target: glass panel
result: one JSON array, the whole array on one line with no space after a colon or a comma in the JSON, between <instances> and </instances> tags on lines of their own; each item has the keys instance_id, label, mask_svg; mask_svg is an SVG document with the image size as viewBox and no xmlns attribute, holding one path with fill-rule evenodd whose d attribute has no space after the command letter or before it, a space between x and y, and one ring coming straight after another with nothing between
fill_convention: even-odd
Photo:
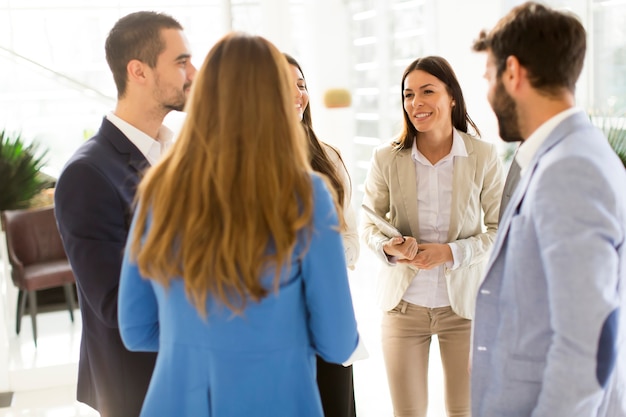
<instances>
[{"instance_id":1,"label":"glass panel","mask_svg":"<svg viewBox=\"0 0 626 417\"><path fill-rule=\"evenodd\" d=\"M423 5L419 4L410 5L410 3L416 3L414 2L405 2L409 4L409 7L400 7L396 6L392 8L389 21L388 21L390 33L400 33L410 31L422 31L426 25L424 20L428 18L424 9Z\"/></svg>"},{"instance_id":2,"label":"glass panel","mask_svg":"<svg viewBox=\"0 0 626 417\"><path fill-rule=\"evenodd\" d=\"M401 87L402 76L405 70L412 61L414 61L414 58L400 61L394 61L388 72L389 76L389 82L388 84L390 87L389 91L392 96L394 100L401 100L402 94L402 85Z\"/></svg>"},{"instance_id":3,"label":"glass panel","mask_svg":"<svg viewBox=\"0 0 626 417\"><path fill-rule=\"evenodd\" d=\"M354 95L354 107L357 112L362 113L378 113L378 98L379 98L378 94L374 95L363 95L358 93Z\"/></svg>"},{"instance_id":4,"label":"glass panel","mask_svg":"<svg viewBox=\"0 0 626 417\"><path fill-rule=\"evenodd\" d=\"M425 39L424 36L418 34L409 36L392 38L390 41L390 48L393 58L397 61L407 61L407 64L417 58L424 55L424 43Z\"/></svg>"},{"instance_id":5,"label":"glass panel","mask_svg":"<svg viewBox=\"0 0 626 417\"><path fill-rule=\"evenodd\" d=\"M370 13L364 18L353 19L351 26L353 38L356 39L374 36L376 33L376 26L378 17L376 13Z\"/></svg>"},{"instance_id":6,"label":"glass panel","mask_svg":"<svg viewBox=\"0 0 626 417\"><path fill-rule=\"evenodd\" d=\"M379 138L378 124L378 120L356 120L356 135L360 137Z\"/></svg>"},{"instance_id":7,"label":"glass panel","mask_svg":"<svg viewBox=\"0 0 626 417\"><path fill-rule=\"evenodd\" d=\"M363 145L355 144L354 147L355 155L358 160L365 161L369 163L370 160L372 155L372 146L368 145Z\"/></svg>"},{"instance_id":8,"label":"glass panel","mask_svg":"<svg viewBox=\"0 0 626 417\"><path fill-rule=\"evenodd\" d=\"M356 60L356 63L366 63L371 62L376 60L377 48L377 43L369 43L367 44L359 45L355 45L354 50L354 56Z\"/></svg>"},{"instance_id":9,"label":"glass panel","mask_svg":"<svg viewBox=\"0 0 626 417\"><path fill-rule=\"evenodd\" d=\"M597 1L594 6L593 21L594 32L592 37L593 41L593 106L595 111L605 114L623 114L626 110L626 1L603 2Z\"/></svg>"},{"instance_id":10,"label":"glass panel","mask_svg":"<svg viewBox=\"0 0 626 417\"><path fill-rule=\"evenodd\" d=\"M378 0L374 2L351 1L350 6L353 16L352 24L353 46L356 62L353 74L354 107L357 114L355 146L361 150L355 152L356 165L362 172L362 180L368 165L372 147L395 138L402 128L402 101L400 81L405 68L415 59L424 54L425 45L433 44L431 22L434 21L434 0L408 0L402 1ZM361 178L354 178L357 184Z\"/></svg>"},{"instance_id":11,"label":"glass panel","mask_svg":"<svg viewBox=\"0 0 626 417\"><path fill-rule=\"evenodd\" d=\"M99 127L103 116L114 108L116 91L111 74L104 57L104 43L112 24L122 16L140 9L163 11L175 17L183 25L194 56L194 63L199 66L207 51L222 33L223 26L221 8L224 3L220 0L128 0L113 2L86 2L82 0L50 2L46 0L22 0L0 4L0 64L2 68L2 93L0 97L0 112L3 116L2 127L10 131L20 131L26 140L35 140L48 149L48 172L55 176L74 150Z\"/></svg>"},{"instance_id":12,"label":"glass panel","mask_svg":"<svg viewBox=\"0 0 626 417\"><path fill-rule=\"evenodd\" d=\"M353 73L354 81L354 86L357 88L378 88L380 70L376 69L362 70L356 71Z\"/></svg>"},{"instance_id":13,"label":"glass panel","mask_svg":"<svg viewBox=\"0 0 626 417\"><path fill-rule=\"evenodd\" d=\"M376 8L376 0L362 0L360 1L350 1L349 4L349 8L350 10L353 14L357 14L366 11L372 10Z\"/></svg>"},{"instance_id":14,"label":"glass panel","mask_svg":"<svg viewBox=\"0 0 626 417\"><path fill-rule=\"evenodd\" d=\"M232 9L232 26L233 30L241 30L250 33L261 33L261 21L262 23L261 9L259 5L237 5L233 4Z\"/></svg>"},{"instance_id":15,"label":"glass panel","mask_svg":"<svg viewBox=\"0 0 626 417\"><path fill-rule=\"evenodd\" d=\"M291 25L293 41L292 43L293 49L291 52L294 57L301 57L305 55L304 45L307 45L309 35L306 29L309 25L310 16L307 15L307 8L303 0L296 1L291 0L290 11Z\"/></svg>"}]
</instances>

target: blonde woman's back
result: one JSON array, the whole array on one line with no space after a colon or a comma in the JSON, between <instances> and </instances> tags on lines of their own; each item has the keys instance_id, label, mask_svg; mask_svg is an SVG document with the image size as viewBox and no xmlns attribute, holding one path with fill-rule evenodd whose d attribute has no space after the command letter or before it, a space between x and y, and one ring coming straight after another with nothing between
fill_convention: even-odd
<instances>
[{"instance_id":1,"label":"blonde woman's back","mask_svg":"<svg viewBox=\"0 0 626 417\"><path fill-rule=\"evenodd\" d=\"M132 245L127 245L121 277L119 307L121 336L130 350L159 350L157 363L141 415L220 416L275 416L292 415L318 417L323 416L315 379L315 353L332 362L346 361L359 343L334 202L324 180L308 168L305 144L282 75L275 80L275 122L257 126L256 132L242 128L213 128L211 119L221 116L205 112L206 88L217 85L216 74L224 76L221 66L211 60L223 59L237 47L256 57L256 68L271 80L272 66L262 60L274 60L274 72L286 74L286 63L280 53L262 38L231 34L218 43L199 72L188 115L182 134L169 155L148 173L140 191L140 204L131 229ZM232 95L243 95L251 85L242 90L232 87ZM219 88L235 83L226 75Z\"/></svg>"},{"instance_id":2,"label":"blonde woman's back","mask_svg":"<svg viewBox=\"0 0 626 417\"><path fill-rule=\"evenodd\" d=\"M346 267L334 204L323 181L315 175L314 233L309 243L303 235L299 238L294 255L281 269L279 289L258 302L249 302L243 315L238 315L211 296L206 303L208 315L205 320L188 300L182 279L172 279L168 288L153 280L143 280L137 267L126 256L123 267L120 305L121 333L128 348L132 350L158 350L159 354L151 385L145 401L142 416L164 415L197 416L269 416L290 415L318 417L323 416L315 379L314 354L318 354L328 361L338 363L346 361L357 346L358 337L346 274ZM271 288L274 280L274 271L268 271L261 280L267 288ZM154 311L148 321L146 314Z\"/></svg>"}]
</instances>

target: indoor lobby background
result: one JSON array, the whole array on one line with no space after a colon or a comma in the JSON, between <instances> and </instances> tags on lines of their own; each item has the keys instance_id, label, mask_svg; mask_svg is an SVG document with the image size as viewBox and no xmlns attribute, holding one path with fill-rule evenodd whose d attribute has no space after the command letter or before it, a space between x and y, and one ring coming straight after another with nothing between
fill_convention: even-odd
<instances>
[{"instance_id":1,"label":"indoor lobby background","mask_svg":"<svg viewBox=\"0 0 626 417\"><path fill-rule=\"evenodd\" d=\"M441 55L450 61L461 83L470 115L481 130L483 139L500 144L504 155L506 148L498 138L496 121L486 99L485 56L471 51L471 45L481 29L492 27L499 18L520 1L502 0L111 0L0 0L0 129L18 133L48 151L45 172L55 178L72 152L98 129L103 116L114 108L116 92L104 55L104 41L115 20L138 9L168 12L183 24L193 52L192 60L198 68L212 44L231 29L263 35L301 62L307 81L314 124L319 138L340 148L351 175L354 188L353 203L358 209L362 198L362 186L373 147L397 135L402 117L400 80L405 67L418 56ZM91 410L73 402L81 318L71 325L67 311L38 314L39 342L35 349L28 318L24 318L20 336L15 334L15 312L17 293L8 274L4 236L0 236L1 261L0 276L0 392L15 392L12 408L0 408L0 416L96 416ZM588 32L588 54L577 88L577 104L591 113L621 117L626 107L626 0L546 1L553 7L569 9L580 17ZM378 264L364 246L356 270L350 273L355 307L361 332L370 352L370 358L354 365L358 414L362 417L386 417L392 415L379 341L380 313L374 302L373 290ZM431 417L443 416L442 385L436 343L433 343L431 366ZM352 104L345 108L325 108L324 93L332 88L344 88L351 92ZM184 119L183 113L169 114L165 123L176 131Z\"/></svg>"}]
</instances>

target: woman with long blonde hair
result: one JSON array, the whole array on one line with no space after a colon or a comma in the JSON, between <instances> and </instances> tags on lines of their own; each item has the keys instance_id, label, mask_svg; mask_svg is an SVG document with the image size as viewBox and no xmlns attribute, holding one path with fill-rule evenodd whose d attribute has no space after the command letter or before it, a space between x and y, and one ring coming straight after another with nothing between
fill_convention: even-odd
<instances>
[{"instance_id":1,"label":"woman with long blonde hair","mask_svg":"<svg viewBox=\"0 0 626 417\"><path fill-rule=\"evenodd\" d=\"M187 109L188 114L176 143L162 161L148 171L138 190L138 204L124 258L119 299L120 332L128 349L159 351L157 363L141 415L214 416L323 416L315 379L315 354L335 364L347 361L357 346L358 338L335 204L325 180L312 172L308 159L306 139L293 108L293 88L286 59L271 43L261 37L235 33L223 37L210 51L196 77Z\"/></svg>"}]
</instances>

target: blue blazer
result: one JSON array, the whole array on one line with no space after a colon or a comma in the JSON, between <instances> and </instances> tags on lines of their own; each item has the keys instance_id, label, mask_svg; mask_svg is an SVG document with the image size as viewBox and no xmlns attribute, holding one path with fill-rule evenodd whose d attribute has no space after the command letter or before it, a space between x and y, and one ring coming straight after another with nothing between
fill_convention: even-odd
<instances>
[{"instance_id":1,"label":"blue blazer","mask_svg":"<svg viewBox=\"0 0 626 417\"><path fill-rule=\"evenodd\" d=\"M358 337L349 286L342 240L339 232L337 216L329 193L320 177L313 175L314 191L314 218L310 244L300 235L290 265L282 265L279 291L273 291L275 271L268 271L260 278L271 293L258 303L249 301L242 315L236 315L209 295L206 306L209 315L205 321L187 298L182 279L173 279L167 288L152 280L144 279L126 250L122 271L119 298L119 319L122 338L129 349L140 351L159 351L158 359L142 411L141 416L220 417L276 417L281 416L324 417L316 381L315 353L328 362L341 363L348 359L357 346Z\"/></svg>"},{"instance_id":2,"label":"blue blazer","mask_svg":"<svg viewBox=\"0 0 626 417\"><path fill-rule=\"evenodd\" d=\"M129 352L124 346L118 330L117 307L119 278L124 248L132 217L132 203L141 172L149 166L144 156L110 121L104 119L98 133L80 147L67 163L58 180L55 192L55 213L65 248L76 278L82 321L82 334L79 365L77 399L98 410L102 416L138 416L147 389L157 354Z\"/></svg>"},{"instance_id":3,"label":"blue blazer","mask_svg":"<svg viewBox=\"0 0 626 417\"><path fill-rule=\"evenodd\" d=\"M626 415L626 293L626 171L602 134L592 126L587 116L580 111L568 117L555 128L538 150L520 181L504 213L484 279L478 293L472 349L472 415L483 417L614 417Z\"/></svg>"}]
</instances>

